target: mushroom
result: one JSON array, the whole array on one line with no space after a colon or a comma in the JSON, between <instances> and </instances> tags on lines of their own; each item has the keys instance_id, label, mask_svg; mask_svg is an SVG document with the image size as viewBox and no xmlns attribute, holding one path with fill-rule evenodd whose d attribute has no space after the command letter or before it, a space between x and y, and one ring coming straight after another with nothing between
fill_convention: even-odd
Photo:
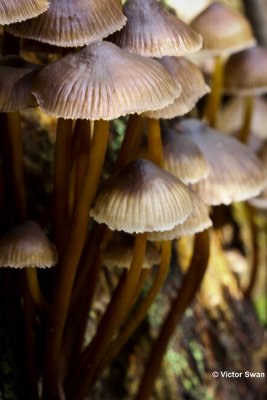
<instances>
[{"instance_id":1,"label":"mushroom","mask_svg":"<svg viewBox=\"0 0 267 400\"><path fill-rule=\"evenodd\" d=\"M49 2L46 0L0 0L0 25L4 25L29 19L35 17L39 15L47 10L49 6Z\"/></svg>"}]
</instances>

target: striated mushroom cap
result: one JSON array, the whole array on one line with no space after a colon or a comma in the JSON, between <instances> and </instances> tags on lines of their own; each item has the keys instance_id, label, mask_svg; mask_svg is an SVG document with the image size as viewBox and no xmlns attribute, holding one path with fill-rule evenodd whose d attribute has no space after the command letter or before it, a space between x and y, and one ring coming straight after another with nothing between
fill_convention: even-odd
<instances>
[{"instance_id":1,"label":"striated mushroom cap","mask_svg":"<svg viewBox=\"0 0 267 400\"><path fill-rule=\"evenodd\" d=\"M191 27L201 34L203 38L203 50L204 50L215 55L225 53L227 54L234 53L241 50L255 45L256 41L249 23L245 16L238 12L229 8L226 6L218 2L214 2L199 14L191 23Z\"/></svg>"},{"instance_id":2,"label":"striated mushroom cap","mask_svg":"<svg viewBox=\"0 0 267 400\"><path fill-rule=\"evenodd\" d=\"M147 160L138 159L131 162L119 173L105 182L99 192L96 198L94 207L91 211L91 215L97 222L106 224L111 230L122 230L129 233L138 233L169 230L186 219L192 211L193 205L190 191L180 180Z\"/></svg>"},{"instance_id":3,"label":"striated mushroom cap","mask_svg":"<svg viewBox=\"0 0 267 400\"><path fill-rule=\"evenodd\" d=\"M122 30L114 35L112 39L118 46L130 52L150 57L173 56L180 56L198 51L202 45L202 39L200 35L178 18L164 9L162 5L155 0L128 0L123 7L123 11L127 18L126 24Z\"/></svg>"},{"instance_id":4,"label":"striated mushroom cap","mask_svg":"<svg viewBox=\"0 0 267 400\"><path fill-rule=\"evenodd\" d=\"M122 28L126 21L126 19L122 12L121 6L117 0L93 1L95 0L51 0L49 8L45 13L31 20L11 25L8 27L8 31L17 36L47 43L55 46L74 47L87 45L101 39Z\"/></svg>"},{"instance_id":5,"label":"striated mushroom cap","mask_svg":"<svg viewBox=\"0 0 267 400\"><path fill-rule=\"evenodd\" d=\"M9 24L26 20L37 16L47 10L49 6L49 2L46 0L0 0L0 24L3 25Z\"/></svg>"},{"instance_id":6,"label":"striated mushroom cap","mask_svg":"<svg viewBox=\"0 0 267 400\"><path fill-rule=\"evenodd\" d=\"M9 55L4 57L0 58L0 112L13 112L29 107L38 106L35 98L31 92L34 79L42 66L30 63L17 56Z\"/></svg>"},{"instance_id":7,"label":"striated mushroom cap","mask_svg":"<svg viewBox=\"0 0 267 400\"><path fill-rule=\"evenodd\" d=\"M153 111L149 111L144 115L152 118L156 118L169 119L186 114L193 108L201 97L210 92L210 88L205 82L204 78L200 69L193 63L183 57L164 57L158 60L168 71L174 81L181 85L182 89L181 95L175 99L173 103L162 109Z\"/></svg>"},{"instance_id":8,"label":"striated mushroom cap","mask_svg":"<svg viewBox=\"0 0 267 400\"><path fill-rule=\"evenodd\" d=\"M76 119L80 118L94 120L102 119L109 120L130 113L141 113L148 110L162 108L171 103L181 93L181 87L173 81L164 67L155 61L138 55L130 54L111 43L102 41L87 47L76 53L71 53L60 60L45 67L38 75L35 81L33 92L41 108L50 115L57 117Z\"/></svg>"},{"instance_id":9,"label":"striated mushroom cap","mask_svg":"<svg viewBox=\"0 0 267 400\"><path fill-rule=\"evenodd\" d=\"M264 184L264 175L262 171L262 165L260 161L249 147L242 144L233 138L208 127L208 126L199 120L191 119L182 122L176 125L176 128L195 142L203 153L210 167L210 171L208 176L193 186L205 202L210 205L229 204L235 201L240 201L248 199L257 195L263 190Z\"/></svg>"},{"instance_id":10,"label":"striated mushroom cap","mask_svg":"<svg viewBox=\"0 0 267 400\"><path fill-rule=\"evenodd\" d=\"M57 252L55 247L48 239L38 224L33 221L26 221L26 222L16 227L10 231L0 239L0 266L4 267L19 268L32 267L45 268L49 268L53 266L57 263Z\"/></svg>"}]
</instances>

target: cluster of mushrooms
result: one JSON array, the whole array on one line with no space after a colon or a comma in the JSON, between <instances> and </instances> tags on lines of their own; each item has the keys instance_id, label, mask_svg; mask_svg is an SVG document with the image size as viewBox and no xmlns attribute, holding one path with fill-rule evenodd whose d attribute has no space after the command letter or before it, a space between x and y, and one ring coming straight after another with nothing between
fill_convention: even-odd
<instances>
[{"instance_id":1,"label":"cluster of mushrooms","mask_svg":"<svg viewBox=\"0 0 267 400\"><path fill-rule=\"evenodd\" d=\"M6 223L0 243L0 263L2 267L24 269L6 274L7 300L13 284L17 290L10 316L19 314L24 320L23 342L27 368L28 399L57 400L84 400L145 317L167 277L172 251L172 241L184 236L195 235L193 254L180 289L153 347L136 399L149 400L167 346L177 324L199 288L208 264L212 206L254 199L250 202L266 209L266 132L259 126L261 138L265 145L265 158L261 161L247 144L253 122L253 99L267 91L267 50L257 45L250 26L244 15L217 2L211 4L188 25L155 0L127 0L123 6L119 0L0 0L0 23L3 27L2 56L0 60L0 102L2 127L0 177L1 213L6 214ZM20 111L30 107L40 107L42 111L57 119L57 124L51 205L39 222L31 220L24 174L23 146ZM117 285L89 343L85 341L87 323L104 264L112 269L119 266L122 270ZM112 121L123 116L126 124L125 134L115 162L109 169L105 168ZM205 54L215 67L210 89L199 67L186 56L196 53ZM22 58L20 54L35 54L22 49L31 47L39 51L57 53L56 61L44 65ZM209 93L202 119L197 116L196 102ZM223 93L238 95L234 101L219 112ZM54 267L54 273L39 272L38 268ZM256 99L255 104L266 108L266 100ZM237 138L222 132L237 131ZM149 283L149 288L144 295L141 289ZM156 272L151 275L152 265L157 265ZM194 118L182 117L190 112Z\"/></svg>"}]
</instances>

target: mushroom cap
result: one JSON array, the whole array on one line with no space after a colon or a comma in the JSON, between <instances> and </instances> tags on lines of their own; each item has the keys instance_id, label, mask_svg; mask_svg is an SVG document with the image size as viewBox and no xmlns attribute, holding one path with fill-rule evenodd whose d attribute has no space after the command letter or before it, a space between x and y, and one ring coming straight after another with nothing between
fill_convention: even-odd
<instances>
[{"instance_id":1,"label":"mushroom cap","mask_svg":"<svg viewBox=\"0 0 267 400\"><path fill-rule=\"evenodd\" d=\"M51 0L47 12L35 18L25 22L14 24L8 27L9 32L17 36L36 40L57 46L72 47L87 45L103 38L121 28L125 24L126 19L122 12L121 6L117 0L107 0L103 1L87 0Z\"/></svg>"},{"instance_id":2,"label":"mushroom cap","mask_svg":"<svg viewBox=\"0 0 267 400\"><path fill-rule=\"evenodd\" d=\"M212 222L209 216L208 208L201 199L195 192L192 192L192 198L194 207L192 212L184 222L175 226L174 228L168 231L160 232L152 232L147 235L148 240L156 241L165 240L172 240L182 236L190 236L196 233L201 232L208 228L212 226Z\"/></svg>"},{"instance_id":3,"label":"mushroom cap","mask_svg":"<svg viewBox=\"0 0 267 400\"><path fill-rule=\"evenodd\" d=\"M195 183L208 176L209 170L209 166L203 154L200 150L196 143L184 135L178 134L174 129L169 129L164 131L162 136L164 159L164 169L178 178L185 184Z\"/></svg>"},{"instance_id":4,"label":"mushroom cap","mask_svg":"<svg viewBox=\"0 0 267 400\"><path fill-rule=\"evenodd\" d=\"M96 198L94 207L91 211L91 215L97 222L106 224L112 230L122 230L129 233L138 233L169 230L186 219L192 211L193 205L190 192L186 186L177 178L147 160L138 159L131 162L116 175L105 182L99 192Z\"/></svg>"},{"instance_id":5,"label":"mushroom cap","mask_svg":"<svg viewBox=\"0 0 267 400\"><path fill-rule=\"evenodd\" d=\"M10 231L0 239L0 266L4 267L19 268L32 267L45 268L49 268L53 266L57 263L57 252L55 247L48 239L39 225L33 221L26 221L26 222L16 227Z\"/></svg>"},{"instance_id":6,"label":"mushroom cap","mask_svg":"<svg viewBox=\"0 0 267 400\"><path fill-rule=\"evenodd\" d=\"M217 123L217 129L230 134L235 132L241 129L243 123L244 113L244 98L239 96L231 98L222 108L218 114ZM264 97L254 97L253 100L253 110L251 124L251 131L255 137L265 140L267 139L267 131L266 127L267 123L267 102Z\"/></svg>"},{"instance_id":7,"label":"mushroom cap","mask_svg":"<svg viewBox=\"0 0 267 400\"><path fill-rule=\"evenodd\" d=\"M225 65L224 82L224 90L226 93L243 95L259 95L267 92L267 49L260 46L256 46L253 48L244 50L231 56L227 61Z\"/></svg>"},{"instance_id":8,"label":"mushroom cap","mask_svg":"<svg viewBox=\"0 0 267 400\"><path fill-rule=\"evenodd\" d=\"M193 108L201 97L210 92L210 88L205 82L202 72L195 64L183 57L165 57L157 60L167 69L173 80L180 84L182 88L182 92L180 96L175 99L173 103L162 109L153 111L148 111L145 115L151 118L156 118L169 119L186 114Z\"/></svg>"},{"instance_id":9,"label":"mushroom cap","mask_svg":"<svg viewBox=\"0 0 267 400\"><path fill-rule=\"evenodd\" d=\"M202 45L202 37L182 21L162 7L156 0L128 0L123 7L123 11L127 18L126 24L122 30L114 35L112 39L118 46L130 52L150 57L173 56L180 56L198 51Z\"/></svg>"},{"instance_id":10,"label":"mushroom cap","mask_svg":"<svg viewBox=\"0 0 267 400\"><path fill-rule=\"evenodd\" d=\"M103 258L103 264L110 268L116 267L129 269L130 268L133 256L134 242L134 237L132 236L120 233L116 233L113 237L102 254ZM161 258L160 253L155 246L151 243L147 243L146 250L143 262L142 269L150 269L154 265L160 264Z\"/></svg>"},{"instance_id":11,"label":"mushroom cap","mask_svg":"<svg viewBox=\"0 0 267 400\"><path fill-rule=\"evenodd\" d=\"M38 65L30 63L15 55L10 55L0 58L0 112L13 112L30 107L37 106L36 100L31 91L34 78L37 74L41 67Z\"/></svg>"},{"instance_id":12,"label":"mushroom cap","mask_svg":"<svg viewBox=\"0 0 267 400\"><path fill-rule=\"evenodd\" d=\"M249 47L254 46L256 42L250 25L245 16L238 12L229 8L221 3L214 2L199 14L191 23L191 27L201 34L203 38L203 50L204 50L215 55L225 53L227 54L236 52Z\"/></svg>"},{"instance_id":13,"label":"mushroom cap","mask_svg":"<svg viewBox=\"0 0 267 400\"><path fill-rule=\"evenodd\" d=\"M50 115L57 117L76 119L78 118L94 120L103 119L109 120L130 113L141 113L150 109L162 108L171 103L181 93L181 87L174 82L164 67L152 59L128 53L112 43L102 41L86 47L79 52L67 54L64 58L43 68L36 78L33 91L41 108Z\"/></svg>"},{"instance_id":14,"label":"mushroom cap","mask_svg":"<svg viewBox=\"0 0 267 400\"><path fill-rule=\"evenodd\" d=\"M35 17L47 10L49 6L49 2L46 0L0 0L0 25L4 25L22 21Z\"/></svg>"},{"instance_id":15,"label":"mushroom cap","mask_svg":"<svg viewBox=\"0 0 267 400\"><path fill-rule=\"evenodd\" d=\"M192 119L183 121L175 126L182 133L186 135L196 143L204 155L210 167L209 175L204 179L192 186L199 194L202 199L209 205L229 204L234 201L239 201L246 200L257 195L263 190L264 184L264 175L262 169L262 164L253 152L248 146L242 144L235 139L211 128L199 120Z\"/></svg>"}]
</instances>

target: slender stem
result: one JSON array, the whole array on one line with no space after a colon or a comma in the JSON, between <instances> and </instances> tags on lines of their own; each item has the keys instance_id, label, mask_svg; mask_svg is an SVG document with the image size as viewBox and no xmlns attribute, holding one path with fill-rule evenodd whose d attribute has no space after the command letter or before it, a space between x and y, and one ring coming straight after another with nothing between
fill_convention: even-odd
<instances>
[{"instance_id":1,"label":"slender stem","mask_svg":"<svg viewBox=\"0 0 267 400\"><path fill-rule=\"evenodd\" d=\"M68 222L69 183L70 171L71 140L72 132L72 120L65 120L60 118L57 123L57 131L55 153L54 178L53 181L53 213L54 235L54 239L60 255L64 247L66 237Z\"/></svg>"},{"instance_id":2,"label":"slender stem","mask_svg":"<svg viewBox=\"0 0 267 400\"><path fill-rule=\"evenodd\" d=\"M243 143L247 143L249 138L251 126L252 117L254 105L254 98L251 96L246 96L244 99L244 111L243 122L242 127L239 133L239 140Z\"/></svg>"},{"instance_id":3,"label":"slender stem","mask_svg":"<svg viewBox=\"0 0 267 400\"><path fill-rule=\"evenodd\" d=\"M210 125L210 126L215 127L216 125L216 121L217 113L220 107L221 101L222 90L223 82L223 61L221 57L217 56L215 59L215 67L213 77L212 86L212 90L208 98L205 112L205 116Z\"/></svg>"},{"instance_id":4,"label":"slender stem","mask_svg":"<svg viewBox=\"0 0 267 400\"><path fill-rule=\"evenodd\" d=\"M46 312L48 311L48 306L41 292L38 280L37 271L35 267L29 267L31 268L26 268L25 271L27 283L28 289L29 287L30 292L35 304L42 310Z\"/></svg>"},{"instance_id":5,"label":"slender stem","mask_svg":"<svg viewBox=\"0 0 267 400\"><path fill-rule=\"evenodd\" d=\"M61 342L73 286L74 280L88 229L89 215L90 209L96 193L103 166L109 135L109 123L106 121L97 121L95 125L92 143L87 171L83 187L72 218L70 228L66 242L64 255L61 263L49 321L46 336L44 359L44 385L43 400L51 400L56 397L58 388Z\"/></svg>"},{"instance_id":6,"label":"slender stem","mask_svg":"<svg viewBox=\"0 0 267 400\"><path fill-rule=\"evenodd\" d=\"M186 309L194 297L200 285L208 264L209 254L209 233L206 229L206 231L196 234L195 239L193 255L191 261L190 266L183 279L181 287L177 296L173 302L169 313L163 325L159 335L154 344L152 349L150 358L147 364L143 378L137 395L136 400L149 400L151 395L156 378L160 370L161 364L170 339L174 332L177 325Z\"/></svg>"},{"instance_id":7,"label":"slender stem","mask_svg":"<svg viewBox=\"0 0 267 400\"><path fill-rule=\"evenodd\" d=\"M148 145L149 155L152 162L161 167L163 167L163 150L161 137L160 120L158 119L154 119L149 118L147 119L148 137Z\"/></svg>"},{"instance_id":8,"label":"slender stem","mask_svg":"<svg viewBox=\"0 0 267 400\"><path fill-rule=\"evenodd\" d=\"M115 291L103 317L98 327L96 335L90 344L85 350L82 356L80 364L77 369L77 373L74 377L74 383L68 392L68 398L71 399L75 398L77 400L83 399L92 384L95 371L98 366L115 334L123 322L132 304L132 302L140 277L142 265L146 247L146 234L138 234L136 236L132 263L128 272L123 275Z\"/></svg>"},{"instance_id":9,"label":"slender stem","mask_svg":"<svg viewBox=\"0 0 267 400\"><path fill-rule=\"evenodd\" d=\"M97 371L97 375L99 376L106 366L110 364L140 324L145 317L149 309L154 301L162 286L165 280L168 273L171 255L171 242L162 242L162 253L161 262L158 271L157 275L147 295L136 308L131 315L128 321L126 322L116 338L112 343L107 352Z\"/></svg>"}]
</instances>

